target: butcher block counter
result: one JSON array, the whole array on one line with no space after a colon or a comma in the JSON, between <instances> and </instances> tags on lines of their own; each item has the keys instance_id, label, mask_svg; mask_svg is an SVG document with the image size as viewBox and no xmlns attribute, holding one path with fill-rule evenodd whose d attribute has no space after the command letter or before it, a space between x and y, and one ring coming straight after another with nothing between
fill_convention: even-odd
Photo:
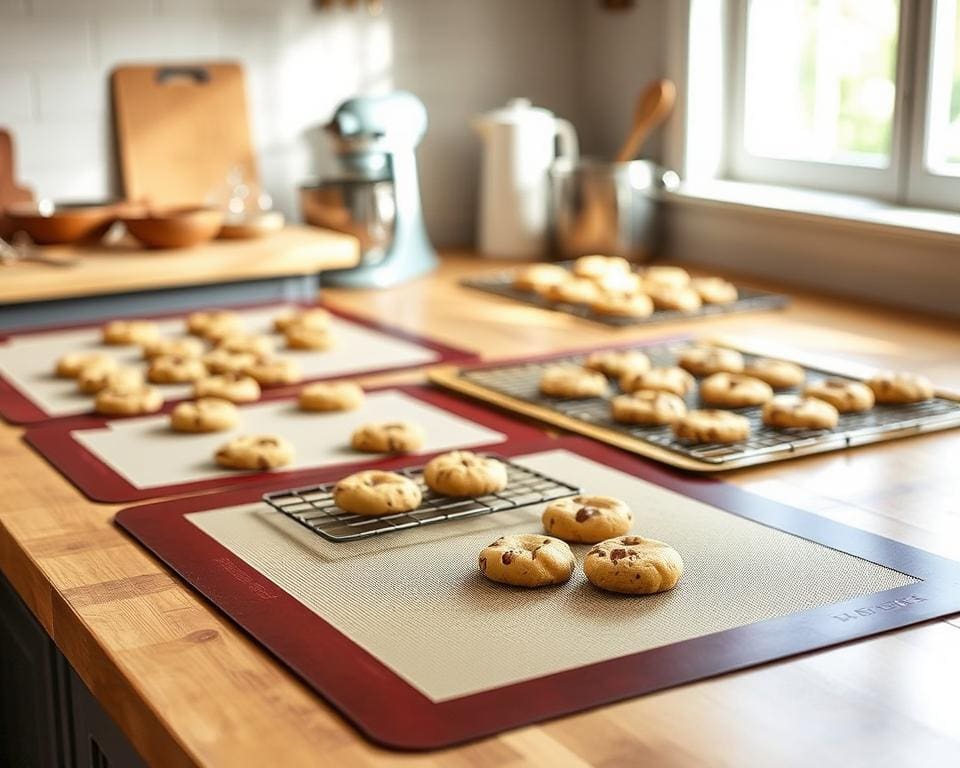
<instances>
[{"instance_id":1,"label":"butcher block counter","mask_svg":"<svg viewBox=\"0 0 960 768\"><path fill-rule=\"evenodd\" d=\"M0 569L89 689L147 762L158 765L633 765L681 766L952 765L960 748L960 618L934 622L513 731L447 751L416 754L390 752L373 746L278 662L111 523L118 506L93 504L21 441L22 429L0 424ZM793 291L789 308L672 325L617 330L459 287L460 278L504 265L462 254L447 254L438 273L405 287L379 292L326 291L323 298L333 306L477 352L489 360L683 333L718 335L884 368L893 367L925 373L943 387L960 391L960 325L930 318ZM728 473L723 478L750 491L951 558L960 559L960 516L956 504L960 431L954 430ZM422 373L379 375L377 381L421 381ZM5 285L0 300L18 301Z\"/></svg>"}]
</instances>

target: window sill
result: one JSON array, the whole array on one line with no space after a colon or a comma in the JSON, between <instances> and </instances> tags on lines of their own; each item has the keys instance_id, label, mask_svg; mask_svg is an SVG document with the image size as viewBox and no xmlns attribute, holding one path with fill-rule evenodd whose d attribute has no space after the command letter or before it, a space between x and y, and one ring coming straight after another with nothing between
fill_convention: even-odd
<instances>
[{"instance_id":1,"label":"window sill","mask_svg":"<svg viewBox=\"0 0 960 768\"><path fill-rule=\"evenodd\" d=\"M720 207L736 207L746 214L752 210L759 214L811 220L820 225L869 230L873 233L929 240L949 241L953 245L960 245L960 212L905 207L865 197L797 188L736 181L711 180L685 183L667 194L667 201L682 205L702 205Z\"/></svg>"}]
</instances>

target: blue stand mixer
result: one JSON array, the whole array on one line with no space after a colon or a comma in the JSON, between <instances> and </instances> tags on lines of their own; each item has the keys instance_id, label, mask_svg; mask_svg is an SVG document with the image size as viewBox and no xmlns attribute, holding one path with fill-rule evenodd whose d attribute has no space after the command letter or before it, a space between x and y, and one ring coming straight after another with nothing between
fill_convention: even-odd
<instances>
[{"instance_id":1,"label":"blue stand mixer","mask_svg":"<svg viewBox=\"0 0 960 768\"><path fill-rule=\"evenodd\" d=\"M423 221L416 164L415 151L427 129L427 114L423 103L410 92L399 91L385 96L353 98L340 104L326 130L333 139L343 176L303 187L300 194L304 215L308 222L354 235L361 241L361 264L355 268L325 272L321 275L322 284L355 288L386 287L404 282L433 270L437 264L437 256L428 238Z\"/></svg>"}]
</instances>

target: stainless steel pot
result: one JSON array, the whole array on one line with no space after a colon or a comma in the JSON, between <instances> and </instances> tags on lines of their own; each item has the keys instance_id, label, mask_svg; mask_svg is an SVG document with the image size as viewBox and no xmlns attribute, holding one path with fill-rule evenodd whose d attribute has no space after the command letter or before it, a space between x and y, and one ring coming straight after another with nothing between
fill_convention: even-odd
<instances>
[{"instance_id":1,"label":"stainless steel pot","mask_svg":"<svg viewBox=\"0 0 960 768\"><path fill-rule=\"evenodd\" d=\"M336 179L300 186L301 209L305 220L310 224L346 233L357 237L360 242L361 264L376 264L384 258L394 239L396 213L394 186L392 180Z\"/></svg>"},{"instance_id":2,"label":"stainless steel pot","mask_svg":"<svg viewBox=\"0 0 960 768\"><path fill-rule=\"evenodd\" d=\"M560 160L551 168L552 206L552 220L556 251L566 258L595 253L621 256L636 261L650 260L659 247L661 226L661 194L663 189L675 183L676 173L665 171L651 161L639 160L621 163L583 158L575 163Z\"/></svg>"}]
</instances>

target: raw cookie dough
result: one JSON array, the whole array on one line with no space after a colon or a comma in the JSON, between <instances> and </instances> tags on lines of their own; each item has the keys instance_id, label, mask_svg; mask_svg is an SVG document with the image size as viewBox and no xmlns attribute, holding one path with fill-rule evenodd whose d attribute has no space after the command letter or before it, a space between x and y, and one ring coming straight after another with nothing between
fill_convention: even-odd
<instances>
[{"instance_id":1,"label":"raw cookie dough","mask_svg":"<svg viewBox=\"0 0 960 768\"><path fill-rule=\"evenodd\" d=\"M750 422L746 417L725 410L705 409L691 411L676 421L673 426L674 433L677 438L695 443L720 443L727 444L741 442L750 435Z\"/></svg>"},{"instance_id":2,"label":"raw cookie dough","mask_svg":"<svg viewBox=\"0 0 960 768\"><path fill-rule=\"evenodd\" d=\"M382 422L365 424L355 430L351 438L351 446L354 450L372 453L408 453L418 450L425 441L425 432L419 425L404 421Z\"/></svg>"},{"instance_id":3,"label":"raw cookie dough","mask_svg":"<svg viewBox=\"0 0 960 768\"><path fill-rule=\"evenodd\" d=\"M767 426L778 429L802 428L811 429L834 429L838 422L838 410L828 402L814 398L791 395L778 395L764 405L762 413L763 423Z\"/></svg>"},{"instance_id":4,"label":"raw cookie dough","mask_svg":"<svg viewBox=\"0 0 960 768\"><path fill-rule=\"evenodd\" d=\"M835 407L840 413L859 412L869 410L875 405L875 396L873 390L865 384L861 382L836 378L827 378L807 384L803 391L804 395L826 401Z\"/></svg>"},{"instance_id":5,"label":"raw cookie dough","mask_svg":"<svg viewBox=\"0 0 960 768\"><path fill-rule=\"evenodd\" d=\"M315 412L348 411L357 409L363 404L365 397L363 389L359 386L351 382L336 382L332 383L318 382L305 386L300 392L298 402L300 410Z\"/></svg>"},{"instance_id":6,"label":"raw cookie dough","mask_svg":"<svg viewBox=\"0 0 960 768\"><path fill-rule=\"evenodd\" d=\"M480 572L490 580L501 583L528 588L562 584L569 580L576 563L572 552L566 543L556 538L534 534L521 534L501 537L480 552L478 562Z\"/></svg>"},{"instance_id":7,"label":"raw cookie dough","mask_svg":"<svg viewBox=\"0 0 960 768\"><path fill-rule=\"evenodd\" d=\"M611 413L613 420L619 423L647 426L666 425L673 423L687 413L686 405L682 398L671 392L652 390L637 390L630 394L619 395L611 400Z\"/></svg>"},{"instance_id":8,"label":"raw cookie dough","mask_svg":"<svg viewBox=\"0 0 960 768\"><path fill-rule=\"evenodd\" d=\"M366 470L351 475L337 482L333 490L333 498L336 505L344 511L361 516L381 516L413 511L420 505L422 498L421 490L415 481L400 474L378 470Z\"/></svg>"},{"instance_id":9,"label":"raw cookie dough","mask_svg":"<svg viewBox=\"0 0 960 768\"><path fill-rule=\"evenodd\" d=\"M609 387L606 377L599 372L570 364L550 365L543 370L539 384L539 390L542 394L550 397L567 398L587 398L604 396L609 392Z\"/></svg>"},{"instance_id":10,"label":"raw cookie dough","mask_svg":"<svg viewBox=\"0 0 960 768\"><path fill-rule=\"evenodd\" d=\"M553 501L547 506L542 515L543 526L547 533L568 542L593 544L628 532L633 522L633 514L625 503L613 497L580 495L574 497L564 498Z\"/></svg>"},{"instance_id":11,"label":"raw cookie dough","mask_svg":"<svg viewBox=\"0 0 960 768\"><path fill-rule=\"evenodd\" d=\"M195 401L183 402L176 405L170 415L170 424L173 431L189 433L204 433L224 431L231 429L239 422L239 411L232 402L217 398L202 398Z\"/></svg>"},{"instance_id":12,"label":"raw cookie dough","mask_svg":"<svg viewBox=\"0 0 960 768\"><path fill-rule=\"evenodd\" d=\"M244 435L236 438L221 446L216 452L214 457L217 464L225 468L245 470L270 470L290 464L294 459L294 448L289 442L280 436L268 435Z\"/></svg>"},{"instance_id":13,"label":"raw cookie dough","mask_svg":"<svg viewBox=\"0 0 960 768\"><path fill-rule=\"evenodd\" d=\"M678 552L666 543L637 536L621 536L600 543L593 547L587 555L583 566L586 577L594 586L609 591L627 594L651 594L670 590L678 583L683 571L683 562Z\"/></svg>"},{"instance_id":14,"label":"raw cookie dough","mask_svg":"<svg viewBox=\"0 0 960 768\"><path fill-rule=\"evenodd\" d=\"M426 485L435 492L444 496L459 497L472 497L483 496L503 490L507 485L507 473L505 465L496 459L478 455L469 451L453 451L438 456L429 461L424 468L423 474Z\"/></svg>"}]
</instances>

